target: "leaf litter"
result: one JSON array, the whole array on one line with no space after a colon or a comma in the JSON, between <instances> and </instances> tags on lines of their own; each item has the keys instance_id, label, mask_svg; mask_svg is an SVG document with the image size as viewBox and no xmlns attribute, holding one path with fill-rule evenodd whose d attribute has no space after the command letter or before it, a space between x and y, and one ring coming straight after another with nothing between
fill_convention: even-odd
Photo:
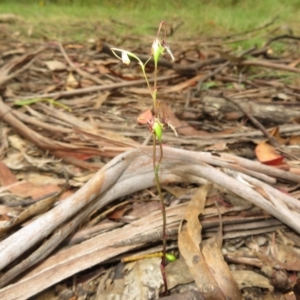
<instances>
[{"instance_id":1,"label":"leaf litter","mask_svg":"<svg viewBox=\"0 0 300 300\"><path fill-rule=\"evenodd\" d=\"M119 261L123 256L161 252L161 216L154 188L148 133L142 121L152 114L142 78L135 65L124 67L111 53L110 46L120 46L113 38L99 39L88 45L70 42L47 41L40 43L30 43L22 36L5 35L1 46L0 85L1 143L0 270L0 298L62 299L66 294L69 298L108 299L114 294L127 299L157 299L162 289L162 279L159 266L160 258L140 260L125 266ZM166 272L173 299L186 299L186 291L196 291L199 299L299 299L300 206L299 201L300 166L299 83L299 38L292 36L270 36L262 48L251 48L241 53L228 48L230 40L205 38L186 41L177 40L174 30L171 45L176 62L161 59L158 92L166 117L179 133L178 139L166 131L164 139L165 156L160 175L168 204L167 215L168 250L177 256L178 260L167 265ZM134 38L124 41L127 48L139 52L143 62L148 58L148 41L142 39L134 45ZM285 52L276 51L275 43L284 44ZM146 70L149 74L154 70L150 62ZM114 200L127 205L112 205Z\"/></svg>"}]
</instances>

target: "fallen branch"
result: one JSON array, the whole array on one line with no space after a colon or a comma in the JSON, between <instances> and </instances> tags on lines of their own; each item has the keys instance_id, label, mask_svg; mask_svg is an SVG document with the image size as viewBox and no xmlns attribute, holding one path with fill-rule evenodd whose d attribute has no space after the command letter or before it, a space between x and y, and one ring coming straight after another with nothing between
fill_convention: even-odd
<instances>
[{"instance_id":1,"label":"fallen branch","mask_svg":"<svg viewBox=\"0 0 300 300\"><path fill-rule=\"evenodd\" d=\"M152 160L152 147L144 147L127 152L116 157L95 174L93 178L74 194L40 217L10 236L0 243L0 269L4 268L36 244L51 234L65 222L92 205L95 212L114 200L145 188L153 186L154 182ZM165 158L161 168L160 177L162 184L181 181L200 184L208 180L238 195L264 210L295 230L300 234L300 204L296 199L275 189L271 186L259 180L242 173L233 171L226 171L228 175L209 164L225 166L227 170L240 166L294 182L300 182L300 176L255 162L225 154L218 156L207 153L195 152L165 147L164 152ZM128 227L118 229L117 234L108 233L94 238L72 248L71 252L63 251L40 265L18 282L0 290L0 299L24 299L69 276L103 261L108 258L137 247L137 245L133 245L112 249L111 246L119 241L121 235L123 240L147 232L151 218L147 224L140 224L138 220ZM151 226L154 230L161 225L160 212L158 211L155 220ZM173 220L171 216L168 220L168 226L173 224ZM31 285L35 289L28 289Z\"/></svg>"}]
</instances>

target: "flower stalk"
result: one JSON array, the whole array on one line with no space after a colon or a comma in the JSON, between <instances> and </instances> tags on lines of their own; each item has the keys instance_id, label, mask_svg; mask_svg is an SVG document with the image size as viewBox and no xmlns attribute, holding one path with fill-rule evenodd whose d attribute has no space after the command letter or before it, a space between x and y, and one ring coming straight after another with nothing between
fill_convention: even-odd
<instances>
[{"instance_id":1,"label":"flower stalk","mask_svg":"<svg viewBox=\"0 0 300 300\"><path fill-rule=\"evenodd\" d=\"M165 294L167 294L167 282L165 273L167 240L166 231L167 222L166 219L166 210L165 203L161 188L159 177L159 172L162 160L163 160L163 151L162 140L163 130L168 127L172 129L177 137L176 129L163 117L159 114L160 104L157 100L157 85L158 65L160 57L166 52L170 55L171 59L174 60L172 52L166 42L166 36L164 28L164 22L162 21L159 26L156 36L152 44L151 53L148 60L144 63L140 59L138 56L129 51L118 48L111 48L111 49L115 56L121 60L124 64L129 65L132 59L136 60L140 66L152 99L153 105L153 115L151 119L147 121L149 130L152 134L153 142L153 167L156 186L160 200L161 206L163 225L163 234L162 239L163 243L161 267L165 290ZM154 65L154 83L152 88L150 84L146 72L146 65L152 58ZM157 160L157 142L159 146L159 157ZM160 37L162 32L162 38Z\"/></svg>"}]
</instances>

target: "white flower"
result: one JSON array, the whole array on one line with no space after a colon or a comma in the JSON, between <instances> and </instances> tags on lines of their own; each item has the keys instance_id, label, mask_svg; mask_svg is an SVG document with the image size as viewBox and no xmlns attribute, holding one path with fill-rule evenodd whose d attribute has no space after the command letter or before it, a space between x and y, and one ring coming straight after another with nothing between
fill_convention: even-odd
<instances>
[{"instance_id":1,"label":"white flower","mask_svg":"<svg viewBox=\"0 0 300 300\"><path fill-rule=\"evenodd\" d=\"M131 64L130 63L130 60L128 55L126 51L122 51L122 55L121 59L122 57L122 62L127 65Z\"/></svg>"}]
</instances>

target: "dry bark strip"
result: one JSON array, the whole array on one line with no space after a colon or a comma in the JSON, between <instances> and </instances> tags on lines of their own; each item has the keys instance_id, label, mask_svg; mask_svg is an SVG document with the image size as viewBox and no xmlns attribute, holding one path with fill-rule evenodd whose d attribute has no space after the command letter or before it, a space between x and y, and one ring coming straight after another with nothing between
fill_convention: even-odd
<instances>
[{"instance_id":1,"label":"dry bark strip","mask_svg":"<svg viewBox=\"0 0 300 300\"><path fill-rule=\"evenodd\" d=\"M95 174L93 178L74 194L40 217L7 238L0 243L0 270L4 268L36 244L51 234L65 222L87 207L93 202L98 204L93 208L99 209L118 198L154 185L152 154L152 147L144 147L126 152L116 157ZM255 162L226 154L217 156L208 153L196 152L164 147L164 159L161 167L160 178L163 184L174 182L183 182L203 183L203 179L213 182L249 201L253 204L261 208L295 230L300 234L300 204L296 199L279 191L260 180L240 172L234 171L238 166L257 172L261 172L273 177L300 183L300 176ZM136 223L133 228L125 227L97 237L70 248L70 254L67 250L58 253L59 259L55 256L51 257L19 281L0 290L0 299L25 299L66 278L78 272L136 247L135 245L114 248L110 247L121 239L129 239L146 232L161 225L160 212L157 212L157 219L142 224ZM213 166L222 166L228 174ZM169 219L168 225L173 224L173 220Z\"/></svg>"}]
</instances>

